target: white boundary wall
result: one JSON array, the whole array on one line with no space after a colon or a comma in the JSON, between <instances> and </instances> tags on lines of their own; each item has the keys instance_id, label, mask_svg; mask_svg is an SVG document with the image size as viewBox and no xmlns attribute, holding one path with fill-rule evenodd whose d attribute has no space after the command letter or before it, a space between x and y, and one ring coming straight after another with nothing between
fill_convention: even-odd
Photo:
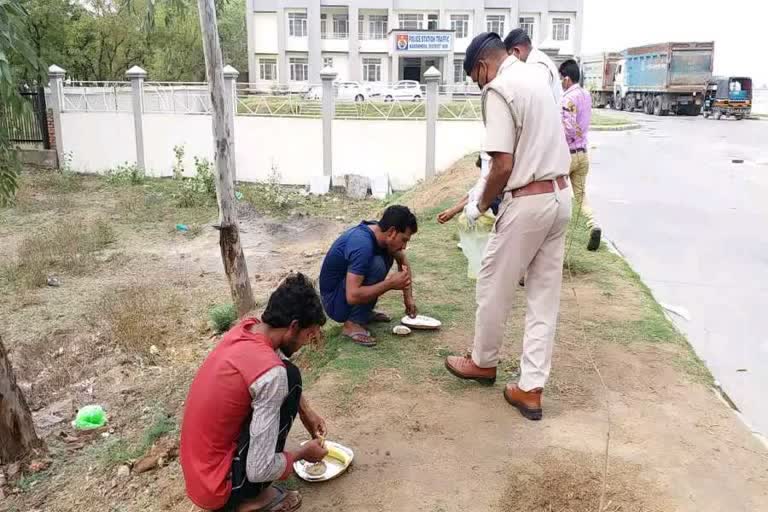
<instances>
[{"instance_id":1,"label":"white boundary wall","mask_svg":"<svg viewBox=\"0 0 768 512\"><path fill-rule=\"evenodd\" d=\"M333 120L333 175L338 176L352 173L370 176L388 174L394 189L401 190L412 186L425 177L426 121L399 121ZM323 175L322 134L322 119L235 116L235 149L238 181L262 181L269 178L273 164L279 172L283 184L307 185L310 177ZM65 112L61 114L64 153L71 153L73 167L83 172L100 173L124 163L136 161L133 116L130 112ZM147 174L156 177L171 176L174 159L174 145L185 146L185 168L188 173L194 172L193 156L213 158L211 115L144 113L143 118ZM441 171L466 154L481 149L483 128L480 121L438 121L436 137L436 168Z\"/></svg>"}]
</instances>

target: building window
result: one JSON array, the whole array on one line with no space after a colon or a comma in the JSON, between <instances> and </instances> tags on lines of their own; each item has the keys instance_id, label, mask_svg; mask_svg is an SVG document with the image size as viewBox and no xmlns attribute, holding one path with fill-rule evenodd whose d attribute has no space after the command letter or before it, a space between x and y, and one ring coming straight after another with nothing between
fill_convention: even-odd
<instances>
[{"instance_id":1,"label":"building window","mask_svg":"<svg viewBox=\"0 0 768 512\"><path fill-rule=\"evenodd\" d=\"M328 31L327 28L327 14L322 14L320 15L321 23L321 38L326 38L326 35Z\"/></svg>"},{"instance_id":2,"label":"building window","mask_svg":"<svg viewBox=\"0 0 768 512\"><path fill-rule=\"evenodd\" d=\"M333 16L333 32L334 38L339 39L344 39L348 38L349 28L349 22L348 15L344 14L334 15Z\"/></svg>"},{"instance_id":3,"label":"building window","mask_svg":"<svg viewBox=\"0 0 768 512\"><path fill-rule=\"evenodd\" d=\"M369 25L368 23L369 30L368 39L381 40L386 39L388 30L388 15L369 15Z\"/></svg>"},{"instance_id":4,"label":"building window","mask_svg":"<svg viewBox=\"0 0 768 512\"><path fill-rule=\"evenodd\" d=\"M306 13L289 13L288 16L289 32L289 36L294 37L307 37L307 17Z\"/></svg>"},{"instance_id":5,"label":"building window","mask_svg":"<svg viewBox=\"0 0 768 512\"><path fill-rule=\"evenodd\" d=\"M260 58L259 61L259 76L260 80L269 81L273 81L277 79L277 63L276 59L268 58Z\"/></svg>"},{"instance_id":6,"label":"building window","mask_svg":"<svg viewBox=\"0 0 768 512\"><path fill-rule=\"evenodd\" d=\"M565 41L570 40L570 25L571 21L570 18L552 18L552 39L556 41Z\"/></svg>"},{"instance_id":7,"label":"building window","mask_svg":"<svg viewBox=\"0 0 768 512\"><path fill-rule=\"evenodd\" d=\"M329 68L327 67L333 68L333 57L324 57L323 60L323 68Z\"/></svg>"},{"instance_id":8,"label":"building window","mask_svg":"<svg viewBox=\"0 0 768 512\"><path fill-rule=\"evenodd\" d=\"M365 18L362 14L358 16L358 35L359 39L364 39L364 34Z\"/></svg>"},{"instance_id":9,"label":"building window","mask_svg":"<svg viewBox=\"0 0 768 512\"><path fill-rule=\"evenodd\" d=\"M381 59L377 58L363 58L363 80L370 82L381 82Z\"/></svg>"},{"instance_id":10,"label":"building window","mask_svg":"<svg viewBox=\"0 0 768 512\"><path fill-rule=\"evenodd\" d=\"M430 30L437 30L439 27L439 15L437 14L428 14L427 19L427 29Z\"/></svg>"},{"instance_id":11,"label":"building window","mask_svg":"<svg viewBox=\"0 0 768 512\"><path fill-rule=\"evenodd\" d=\"M291 57L289 60L290 76L290 81L308 81L308 58Z\"/></svg>"},{"instance_id":12,"label":"building window","mask_svg":"<svg viewBox=\"0 0 768 512\"><path fill-rule=\"evenodd\" d=\"M422 28L423 18L423 14L398 14L399 24L399 28L402 30L418 30Z\"/></svg>"},{"instance_id":13,"label":"building window","mask_svg":"<svg viewBox=\"0 0 768 512\"><path fill-rule=\"evenodd\" d=\"M487 32L493 32L498 34L504 37L504 33L505 15L488 15L486 19L487 25Z\"/></svg>"},{"instance_id":14,"label":"building window","mask_svg":"<svg viewBox=\"0 0 768 512\"><path fill-rule=\"evenodd\" d=\"M467 38L469 34L469 15L451 15L450 17L451 29L455 31L455 37L459 39Z\"/></svg>"},{"instance_id":15,"label":"building window","mask_svg":"<svg viewBox=\"0 0 768 512\"><path fill-rule=\"evenodd\" d=\"M463 59L454 59L454 83L460 84L466 81L466 76L463 67Z\"/></svg>"},{"instance_id":16,"label":"building window","mask_svg":"<svg viewBox=\"0 0 768 512\"><path fill-rule=\"evenodd\" d=\"M534 38L534 17L519 17L519 26L529 37L532 41Z\"/></svg>"}]
</instances>

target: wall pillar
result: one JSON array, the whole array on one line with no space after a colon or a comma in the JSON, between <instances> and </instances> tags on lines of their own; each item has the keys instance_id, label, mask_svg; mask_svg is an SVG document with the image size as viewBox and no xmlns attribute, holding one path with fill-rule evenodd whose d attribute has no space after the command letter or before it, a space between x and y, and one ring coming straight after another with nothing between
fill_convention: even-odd
<instances>
[{"instance_id":1,"label":"wall pillar","mask_svg":"<svg viewBox=\"0 0 768 512\"><path fill-rule=\"evenodd\" d=\"M362 72L360 53L359 33L358 26L359 9L356 4L350 4L348 8L349 26L349 36L348 40L349 50L349 79L353 81L360 81Z\"/></svg>"},{"instance_id":2,"label":"wall pillar","mask_svg":"<svg viewBox=\"0 0 768 512\"><path fill-rule=\"evenodd\" d=\"M288 62L286 53L287 37L287 21L285 8L278 4L277 15L278 54L277 58L278 74L278 82L281 87L287 87L289 80L289 75Z\"/></svg>"},{"instance_id":3,"label":"wall pillar","mask_svg":"<svg viewBox=\"0 0 768 512\"><path fill-rule=\"evenodd\" d=\"M63 135L61 119L61 113L64 107L64 103L63 80L65 76L65 70L55 65L51 65L48 70L49 82L49 86L51 90L51 109L53 120L55 148L59 165L64 161L63 139Z\"/></svg>"},{"instance_id":4,"label":"wall pillar","mask_svg":"<svg viewBox=\"0 0 768 512\"><path fill-rule=\"evenodd\" d=\"M231 135L231 140L230 147L233 154L235 154L235 135L234 120L237 113L237 97L236 80L240 73L235 68L230 65L228 65L223 68L223 72L225 92L225 99L227 108L232 111L232 116L229 123L229 128ZM237 181L236 168L232 170L232 178L233 186Z\"/></svg>"},{"instance_id":5,"label":"wall pillar","mask_svg":"<svg viewBox=\"0 0 768 512\"><path fill-rule=\"evenodd\" d=\"M323 175L331 177L333 173L332 152L332 127L335 110L335 100L334 81L337 76L337 72L331 68L324 68L320 73L320 78L322 82L322 125L323 147Z\"/></svg>"},{"instance_id":6,"label":"wall pillar","mask_svg":"<svg viewBox=\"0 0 768 512\"><path fill-rule=\"evenodd\" d=\"M134 121L136 152L136 164L138 168L142 173L146 173L144 140L143 137L143 83L147 75L146 71L138 66L134 66L125 73L131 83L133 112Z\"/></svg>"},{"instance_id":7,"label":"wall pillar","mask_svg":"<svg viewBox=\"0 0 768 512\"><path fill-rule=\"evenodd\" d=\"M423 74L426 82L426 147L425 170L425 178L429 178L435 175L436 128L436 124L438 115L438 87L441 76L441 73L436 68L432 67Z\"/></svg>"}]
</instances>

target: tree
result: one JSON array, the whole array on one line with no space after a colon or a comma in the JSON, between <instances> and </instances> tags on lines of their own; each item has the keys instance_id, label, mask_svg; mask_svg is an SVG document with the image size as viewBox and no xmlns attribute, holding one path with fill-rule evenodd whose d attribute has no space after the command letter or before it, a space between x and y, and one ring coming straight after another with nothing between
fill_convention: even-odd
<instances>
[{"instance_id":1,"label":"tree","mask_svg":"<svg viewBox=\"0 0 768 512\"><path fill-rule=\"evenodd\" d=\"M16 382L12 367L9 360L7 352L0 337L0 437L3 441L0 445L0 464L10 463L23 457L32 451L42 447L42 442L38 437L35 431L32 415L24 397Z\"/></svg>"},{"instance_id":2,"label":"tree","mask_svg":"<svg viewBox=\"0 0 768 512\"><path fill-rule=\"evenodd\" d=\"M22 103L18 93L17 84L11 62L16 61L23 63L25 68L31 72L39 73L40 69L39 61L26 36L24 28L24 20L27 16L27 12L18 0L1 0L0 5L0 116L7 115L7 111L2 108L22 108ZM13 202L18 184L19 165L5 129L4 124L0 123L0 207Z\"/></svg>"},{"instance_id":3,"label":"tree","mask_svg":"<svg viewBox=\"0 0 768 512\"><path fill-rule=\"evenodd\" d=\"M232 91L225 91L222 56L214 0L198 0L198 4L208 85L211 98L215 159L217 173L216 186L219 214L220 245L225 272L228 279L233 300L238 310L238 316L242 316L255 308L255 302L250 284L245 257L240 243L234 192L235 158L231 129L234 114L231 102L225 99Z\"/></svg>"}]
</instances>

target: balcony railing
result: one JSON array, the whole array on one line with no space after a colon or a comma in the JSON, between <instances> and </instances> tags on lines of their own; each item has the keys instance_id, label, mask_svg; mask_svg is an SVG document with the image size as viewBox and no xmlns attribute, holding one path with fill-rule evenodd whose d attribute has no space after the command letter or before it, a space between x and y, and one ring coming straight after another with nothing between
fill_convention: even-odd
<instances>
[{"instance_id":1,"label":"balcony railing","mask_svg":"<svg viewBox=\"0 0 768 512\"><path fill-rule=\"evenodd\" d=\"M373 32L375 33L367 32L359 32L359 40L384 40L388 37L386 33L380 32Z\"/></svg>"},{"instance_id":2,"label":"balcony railing","mask_svg":"<svg viewBox=\"0 0 768 512\"><path fill-rule=\"evenodd\" d=\"M345 40L349 38L349 32L338 32L340 33L332 32L321 32L321 39L328 40Z\"/></svg>"}]
</instances>

